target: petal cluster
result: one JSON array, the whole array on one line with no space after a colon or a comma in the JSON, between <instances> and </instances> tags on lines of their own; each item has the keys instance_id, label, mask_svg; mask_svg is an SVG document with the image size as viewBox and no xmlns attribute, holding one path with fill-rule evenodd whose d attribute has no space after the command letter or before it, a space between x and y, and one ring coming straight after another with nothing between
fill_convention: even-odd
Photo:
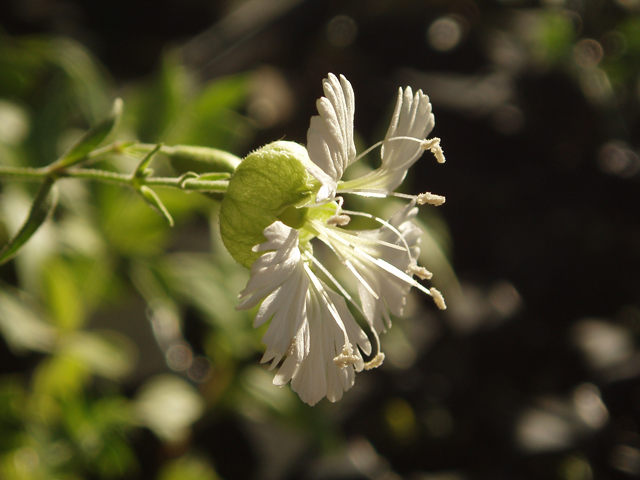
<instances>
[{"instance_id":1,"label":"petal cluster","mask_svg":"<svg viewBox=\"0 0 640 480\"><path fill-rule=\"evenodd\" d=\"M356 372L381 365L383 359L378 336L391 326L391 315L401 315L409 289L414 287L433 297L439 307L444 308L444 302L438 290L426 288L412 277L427 279L432 275L417 263L421 231L413 222L418 210L415 203L442 204L445 198L428 193L414 197L393 193L425 149L431 150L439 161L444 161L438 138L426 139L435 124L428 97L419 91L414 94L410 88L400 89L391 124L381 145L381 166L356 180L342 181L343 172L358 159L354 142L353 127L355 106L353 89L345 77L330 74L323 84L325 96L317 101L318 115L311 118L305 164L308 173L317 180L314 203L303 205L295 224L277 220L263 231L266 241L254 247L254 252L265 252L251 265L251 278L240 296L239 310L259 306L253 326L258 327L270 321L262 340L267 347L261 362L271 362L270 369L279 368L273 384L281 386L289 382L304 402L313 405L325 397L335 403L354 383ZM408 203L386 221L366 213L343 210L342 192L381 197L392 195L408 198ZM325 244L340 261L353 281L346 289L315 256L309 241L314 238ZM354 215L369 217L380 225L376 230L356 230L343 228ZM359 313L375 344L374 349L367 335L353 316L352 311ZM372 356L367 363L364 356Z\"/></svg>"},{"instance_id":2,"label":"petal cluster","mask_svg":"<svg viewBox=\"0 0 640 480\"><path fill-rule=\"evenodd\" d=\"M331 401L336 401L353 385L356 371L362 371L364 364L361 351L368 355L371 351L371 343L350 312L343 297L337 294L313 273L299 248L297 231L277 221L265 230L266 242L256 247L257 251L270 250L259 258L252 267L250 281L240 295L239 309L251 308L264 298L255 319L254 326L258 327L271 318L271 322L263 338L263 342L267 347L262 362L271 362L271 370L286 356L274 380L274 384L282 386L291 380L292 387L307 404L314 405L325 396Z\"/></svg>"}]
</instances>

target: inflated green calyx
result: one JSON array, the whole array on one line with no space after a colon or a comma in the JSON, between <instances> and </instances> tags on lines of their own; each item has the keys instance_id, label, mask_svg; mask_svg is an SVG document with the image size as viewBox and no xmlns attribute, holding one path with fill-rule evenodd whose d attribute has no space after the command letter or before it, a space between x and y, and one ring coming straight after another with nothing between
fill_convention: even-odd
<instances>
[{"instance_id":1,"label":"inflated green calyx","mask_svg":"<svg viewBox=\"0 0 640 480\"><path fill-rule=\"evenodd\" d=\"M236 261L249 268L263 252L253 252L253 247L266 241L263 232L266 227L279 220L293 228L298 228L304 224L307 209L303 207L312 200L314 187L312 184L313 178L309 175L305 166L310 162L306 149L297 143L285 141L279 141L267 145L250 154L239 165L233 174L221 205L220 220L221 237L226 247Z\"/></svg>"}]
</instances>

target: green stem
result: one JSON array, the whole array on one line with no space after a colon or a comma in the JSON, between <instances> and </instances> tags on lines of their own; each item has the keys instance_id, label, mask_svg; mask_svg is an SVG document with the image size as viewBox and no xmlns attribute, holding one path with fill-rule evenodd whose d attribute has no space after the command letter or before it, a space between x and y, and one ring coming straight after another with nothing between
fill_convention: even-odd
<instances>
[{"instance_id":1,"label":"green stem","mask_svg":"<svg viewBox=\"0 0 640 480\"><path fill-rule=\"evenodd\" d=\"M138 185L142 185L175 188L190 191L217 192L226 192L229 180L201 180L191 175L184 175L176 178L170 177L149 177L137 178ZM57 178L76 178L128 186L133 187L134 180L132 175L112 172L103 170L70 168L54 173ZM26 180L40 180L52 174L47 168L15 167L0 166L0 178L7 177L20 178Z\"/></svg>"}]
</instances>

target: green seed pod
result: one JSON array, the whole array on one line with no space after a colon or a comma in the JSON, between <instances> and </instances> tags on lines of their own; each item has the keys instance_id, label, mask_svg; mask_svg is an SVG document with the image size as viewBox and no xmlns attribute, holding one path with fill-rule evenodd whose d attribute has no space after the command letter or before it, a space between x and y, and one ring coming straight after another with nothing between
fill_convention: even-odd
<instances>
[{"instance_id":1,"label":"green seed pod","mask_svg":"<svg viewBox=\"0 0 640 480\"><path fill-rule=\"evenodd\" d=\"M233 174L221 205L220 220L221 237L227 249L236 261L249 268L263 252L253 252L253 247L266 241L262 231L277 220L295 228L304 223L306 212L304 206L312 200L313 191L319 189L307 171L306 165L310 162L307 151L302 145L286 141L279 141L267 145L250 154L242 161Z\"/></svg>"}]
</instances>

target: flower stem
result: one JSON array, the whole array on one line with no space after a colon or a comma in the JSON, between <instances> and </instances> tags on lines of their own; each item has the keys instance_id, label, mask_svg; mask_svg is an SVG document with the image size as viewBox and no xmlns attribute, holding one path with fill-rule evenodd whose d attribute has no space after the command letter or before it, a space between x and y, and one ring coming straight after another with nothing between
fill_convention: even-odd
<instances>
[{"instance_id":1,"label":"flower stem","mask_svg":"<svg viewBox=\"0 0 640 480\"><path fill-rule=\"evenodd\" d=\"M7 177L37 181L53 175L58 178L76 178L134 187L133 175L94 169L74 168L64 169L53 173L46 167L41 168L0 166L0 178ZM175 188L190 191L217 192L225 193L228 185L228 180L200 180L196 174L186 174L179 177L149 177L137 178L138 185L142 185Z\"/></svg>"}]
</instances>

